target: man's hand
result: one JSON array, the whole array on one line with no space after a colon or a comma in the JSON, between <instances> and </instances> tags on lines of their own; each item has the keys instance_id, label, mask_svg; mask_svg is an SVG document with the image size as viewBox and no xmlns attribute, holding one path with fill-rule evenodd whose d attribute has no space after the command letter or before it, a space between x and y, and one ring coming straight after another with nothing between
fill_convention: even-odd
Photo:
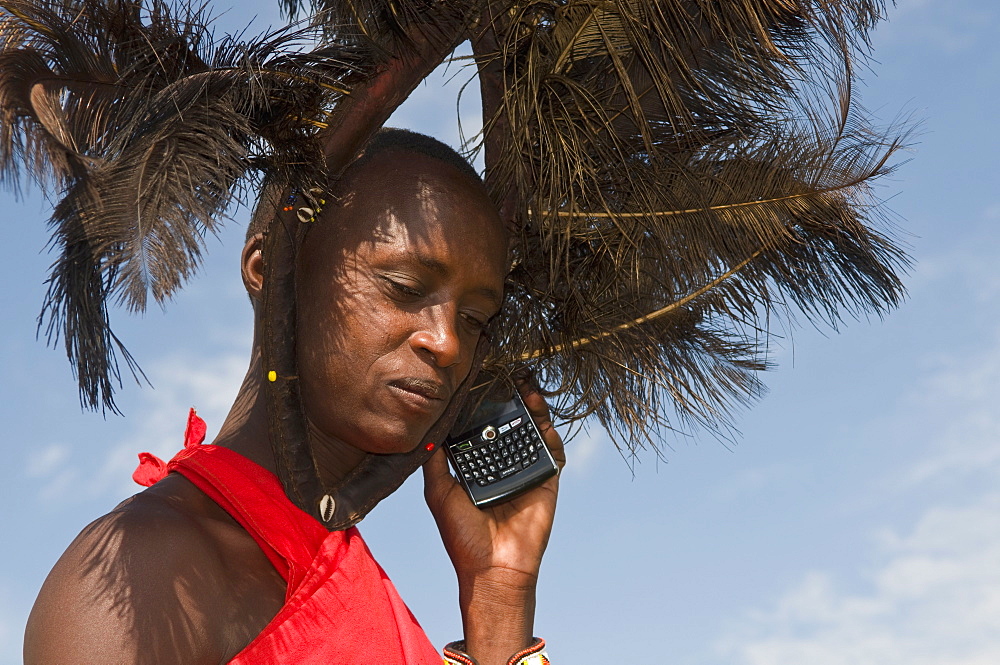
<instances>
[{"instance_id":1,"label":"man's hand","mask_svg":"<svg viewBox=\"0 0 1000 665\"><path fill-rule=\"evenodd\" d=\"M532 637L536 583L542 557L551 532L558 489L558 475L526 493L493 507L480 509L473 504L458 481L451 475L445 453L441 448L424 466L425 498L438 526L444 544L455 567L459 582L460 602L465 630L466 650L483 665L503 664L509 656L530 644ZM545 400L533 387L529 380L522 380L517 387L527 408L559 468L565 465L565 456L561 438L553 426Z\"/></svg>"}]
</instances>

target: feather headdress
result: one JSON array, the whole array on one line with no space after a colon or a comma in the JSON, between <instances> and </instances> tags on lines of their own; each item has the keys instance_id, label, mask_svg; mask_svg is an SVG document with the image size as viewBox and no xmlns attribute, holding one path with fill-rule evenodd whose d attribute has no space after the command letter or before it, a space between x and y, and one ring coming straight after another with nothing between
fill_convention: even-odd
<instances>
[{"instance_id":1,"label":"feather headdress","mask_svg":"<svg viewBox=\"0 0 1000 665\"><path fill-rule=\"evenodd\" d=\"M884 230L870 183L894 168L892 158L905 137L873 127L851 97L854 60L866 56L868 33L885 11L878 0L460 0L281 0L287 13L309 12L310 22L253 39L212 36L203 9L155 0L0 0L0 175L14 184L22 171L64 192L51 221L57 250L42 319L51 340L62 334L86 406L114 408L115 349L135 368L108 326L108 302L142 310L150 293L159 302L178 289L199 263L204 240L231 199L266 180L257 214L276 221L268 238L265 361L280 376L294 376L294 253L302 231L280 204L291 186L307 187L339 172L420 80L465 41L471 41L483 104L486 181L516 239L507 301L485 364L498 376L528 364L555 398L556 413L568 420L594 415L633 452L669 429L697 424L724 430L733 406L759 394L771 316L796 314L835 326L845 317L883 313L900 301L906 257ZM307 448L296 385L278 381L271 394L272 440L289 496L313 510L321 488Z\"/></svg>"},{"instance_id":2,"label":"feather headdress","mask_svg":"<svg viewBox=\"0 0 1000 665\"><path fill-rule=\"evenodd\" d=\"M81 399L87 407L114 409L113 380L119 377L114 351L121 351L132 370L136 367L108 326L107 306L113 302L141 312L150 297L162 304L198 267L206 235L216 231L220 215L264 167L294 178L306 163L316 163L315 124L345 91L344 80L363 72L368 54L349 46L300 52L299 47L313 37L315 29L284 30L248 41L230 37L212 39L203 8L169 7L159 0L144 4L126 0L16 1L0 4L0 177L16 187L23 172L61 194L51 220L53 246L57 253L40 322L52 340L61 335L80 382Z\"/></svg>"}]
</instances>

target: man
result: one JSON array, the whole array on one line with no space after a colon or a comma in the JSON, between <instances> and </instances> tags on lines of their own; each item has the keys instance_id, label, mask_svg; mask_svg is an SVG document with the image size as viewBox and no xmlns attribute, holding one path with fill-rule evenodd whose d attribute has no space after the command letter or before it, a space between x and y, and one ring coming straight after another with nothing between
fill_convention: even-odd
<instances>
[{"instance_id":1,"label":"man","mask_svg":"<svg viewBox=\"0 0 1000 665\"><path fill-rule=\"evenodd\" d=\"M26 664L91 663L434 662L439 660L353 529L327 535L317 522L291 506L273 476L275 466L267 432L260 348L263 265L261 234L252 235L242 254L242 277L255 306L255 341L248 371L234 405L212 446L194 446L170 465L174 472L87 527L61 558L44 585L28 622L25 649ZM313 455L331 487L367 455L411 451L443 411L472 366L473 353L485 325L500 310L507 259L505 230L476 174L443 147L405 133L383 133L330 190L329 202L298 254L298 376ZM475 509L450 473L440 449L424 467L426 497L458 576L465 641L461 648L482 665L502 664L532 645L535 584L555 508L557 479L492 510ZM556 460L563 464L562 446L540 395L525 384L518 387ZM366 635L373 638L370 652L361 648Z\"/></svg>"}]
</instances>

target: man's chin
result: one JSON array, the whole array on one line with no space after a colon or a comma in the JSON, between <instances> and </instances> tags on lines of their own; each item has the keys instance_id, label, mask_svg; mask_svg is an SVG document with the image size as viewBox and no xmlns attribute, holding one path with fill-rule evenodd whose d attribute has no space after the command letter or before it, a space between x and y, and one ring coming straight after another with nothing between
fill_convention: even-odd
<instances>
[{"instance_id":1,"label":"man's chin","mask_svg":"<svg viewBox=\"0 0 1000 665\"><path fill-rule=\"evenodd\" d=\"M386 436L375 438L370 438L362 448L366 452L378 455L403 454L414 451L421 443L423 436L409 433L392 436Z\"/></svg>"}]
</instances>

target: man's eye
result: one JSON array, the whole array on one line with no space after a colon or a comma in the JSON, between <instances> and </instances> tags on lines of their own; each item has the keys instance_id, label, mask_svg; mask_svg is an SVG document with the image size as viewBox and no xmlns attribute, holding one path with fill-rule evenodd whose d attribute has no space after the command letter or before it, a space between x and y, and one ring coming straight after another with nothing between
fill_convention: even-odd
<instances>
[{"instance_id":1,"label":"man's eye","mask_svg":"<svg viewBox=\"0 0 1000 665\"><path fill-rule=\"evenodd\" d=\"M404 283L388 277L381 278L388 284L391 290L404 297L411 298L419 297L422 295L420 290Z\"/></svg>"},{"instance_id":2,"label":"man's eye","mask_svg":"<svg viewBox=\"0 0 1000 665\"><path fill-rule=\"evenodd\" d=\"M470 327L476 330L481 330L486 327L487 321L471 314L463 313L462 317Z\"/></svg>"}]
</instances>

